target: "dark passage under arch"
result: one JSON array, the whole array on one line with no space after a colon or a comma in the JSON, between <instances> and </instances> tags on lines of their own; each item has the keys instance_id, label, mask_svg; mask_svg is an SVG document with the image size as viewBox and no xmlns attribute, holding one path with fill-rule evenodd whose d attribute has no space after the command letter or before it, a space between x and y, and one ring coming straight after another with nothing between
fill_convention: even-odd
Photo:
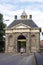
<instances>
[{"instance_id":1,"label":"dark passage under arch","mask_svg":"<svg viewBox=\"0 0 43 65\"><path fill-rule=\"evenodd\" d=\"M20 52L20 48L22 48L22 46L25 50L26 53L26 37L22 35L20 35L19 37L18 35L17 42L17 48L18 52Z\"/></svg>"}]
</instances>

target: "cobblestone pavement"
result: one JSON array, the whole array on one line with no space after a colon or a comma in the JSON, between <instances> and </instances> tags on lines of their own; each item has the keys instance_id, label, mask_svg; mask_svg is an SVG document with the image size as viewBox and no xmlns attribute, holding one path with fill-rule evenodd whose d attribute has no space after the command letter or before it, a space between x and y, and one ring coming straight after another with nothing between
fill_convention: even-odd
<instances>
[{"instance_id":1,"label":"cobblestone pavement","mask_svg":"<svg viewBox=\"0 0 43 65\"><path fill-rule=\"evenodd\" d=\"M28 56L24 54L21 56L21 54L0 54L0 65L36 65L35 62L34 55L32 55Z\"/></svg>"}]
</instances>

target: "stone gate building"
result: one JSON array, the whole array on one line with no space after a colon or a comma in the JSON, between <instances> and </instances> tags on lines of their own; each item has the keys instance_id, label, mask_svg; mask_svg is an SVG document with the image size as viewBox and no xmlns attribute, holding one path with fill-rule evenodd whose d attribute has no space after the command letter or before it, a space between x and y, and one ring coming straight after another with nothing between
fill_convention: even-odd
<instances>
[{"instance_id":1,"label":"stone gate building","mask_svg":"<svg viewBox=\"0 0 43 65\"><path fill-rule=\"evenodd\" d=\"M19 53L20 51L21 46L22 48L21 44L22 42L22 46L24 43L25 51L26 53L33 52L38 52L40 47L40 28L36 25L32 19L32 15L29 15L29 19L27 19L27 15L25 11L24 10L21 16L21 19L18 20L16 15L15 17L15 20L7 27L5 31L6 35L6 39L5 52L8 53L8 52L11 53Z\"/></svg>"}]
</instances>

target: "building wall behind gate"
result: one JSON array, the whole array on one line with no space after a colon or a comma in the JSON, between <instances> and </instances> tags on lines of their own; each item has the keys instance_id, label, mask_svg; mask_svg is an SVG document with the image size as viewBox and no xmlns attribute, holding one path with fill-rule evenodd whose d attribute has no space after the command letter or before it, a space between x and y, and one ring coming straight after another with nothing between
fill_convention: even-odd
<instances>
[{"instance_id":1,"label":"building wall behind gate","mask_svg":"<svg viewBox=\"0 0 43 65\"><path fill-rule=\"evenodd\" d=\"M32 46L34 44L36 49L37 48L36 51L39 51L39 41L40 39L39 38L40 38L40 36L39 33L31 33L29 32L29 33L28 32L20 33L19 31L18 33L6 34L6 45L5 46L6 48L5 48L5 52L18 53L18 51L17 51L17 41L18 39L17 39L19 35L23 35L24 37L26 37L26 53L28 53L31 52ZM35 38L34 39L31 37L33 34L35 35ZM32 41L36 43L32 43ZM32 52L33 52L33 49ZM35 42L36 41L36 42Z\"/></svg>"}]
</instances>

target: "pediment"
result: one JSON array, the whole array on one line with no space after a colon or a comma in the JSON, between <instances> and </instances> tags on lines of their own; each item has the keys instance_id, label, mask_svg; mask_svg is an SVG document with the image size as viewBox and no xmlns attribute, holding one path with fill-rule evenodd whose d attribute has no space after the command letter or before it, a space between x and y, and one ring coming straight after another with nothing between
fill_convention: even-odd
<instances>
[{"instance_id":1,"label":"pediment","mask_svg":"<svg viewBox=\"0 0 43 65\"><path fill-rule=\"evenodd\" d=\"M26 28L31 28L31 27L21 23L20 24L13 26L12 29L17 28L15 29Z\"/></svg>"}]
</instances>

